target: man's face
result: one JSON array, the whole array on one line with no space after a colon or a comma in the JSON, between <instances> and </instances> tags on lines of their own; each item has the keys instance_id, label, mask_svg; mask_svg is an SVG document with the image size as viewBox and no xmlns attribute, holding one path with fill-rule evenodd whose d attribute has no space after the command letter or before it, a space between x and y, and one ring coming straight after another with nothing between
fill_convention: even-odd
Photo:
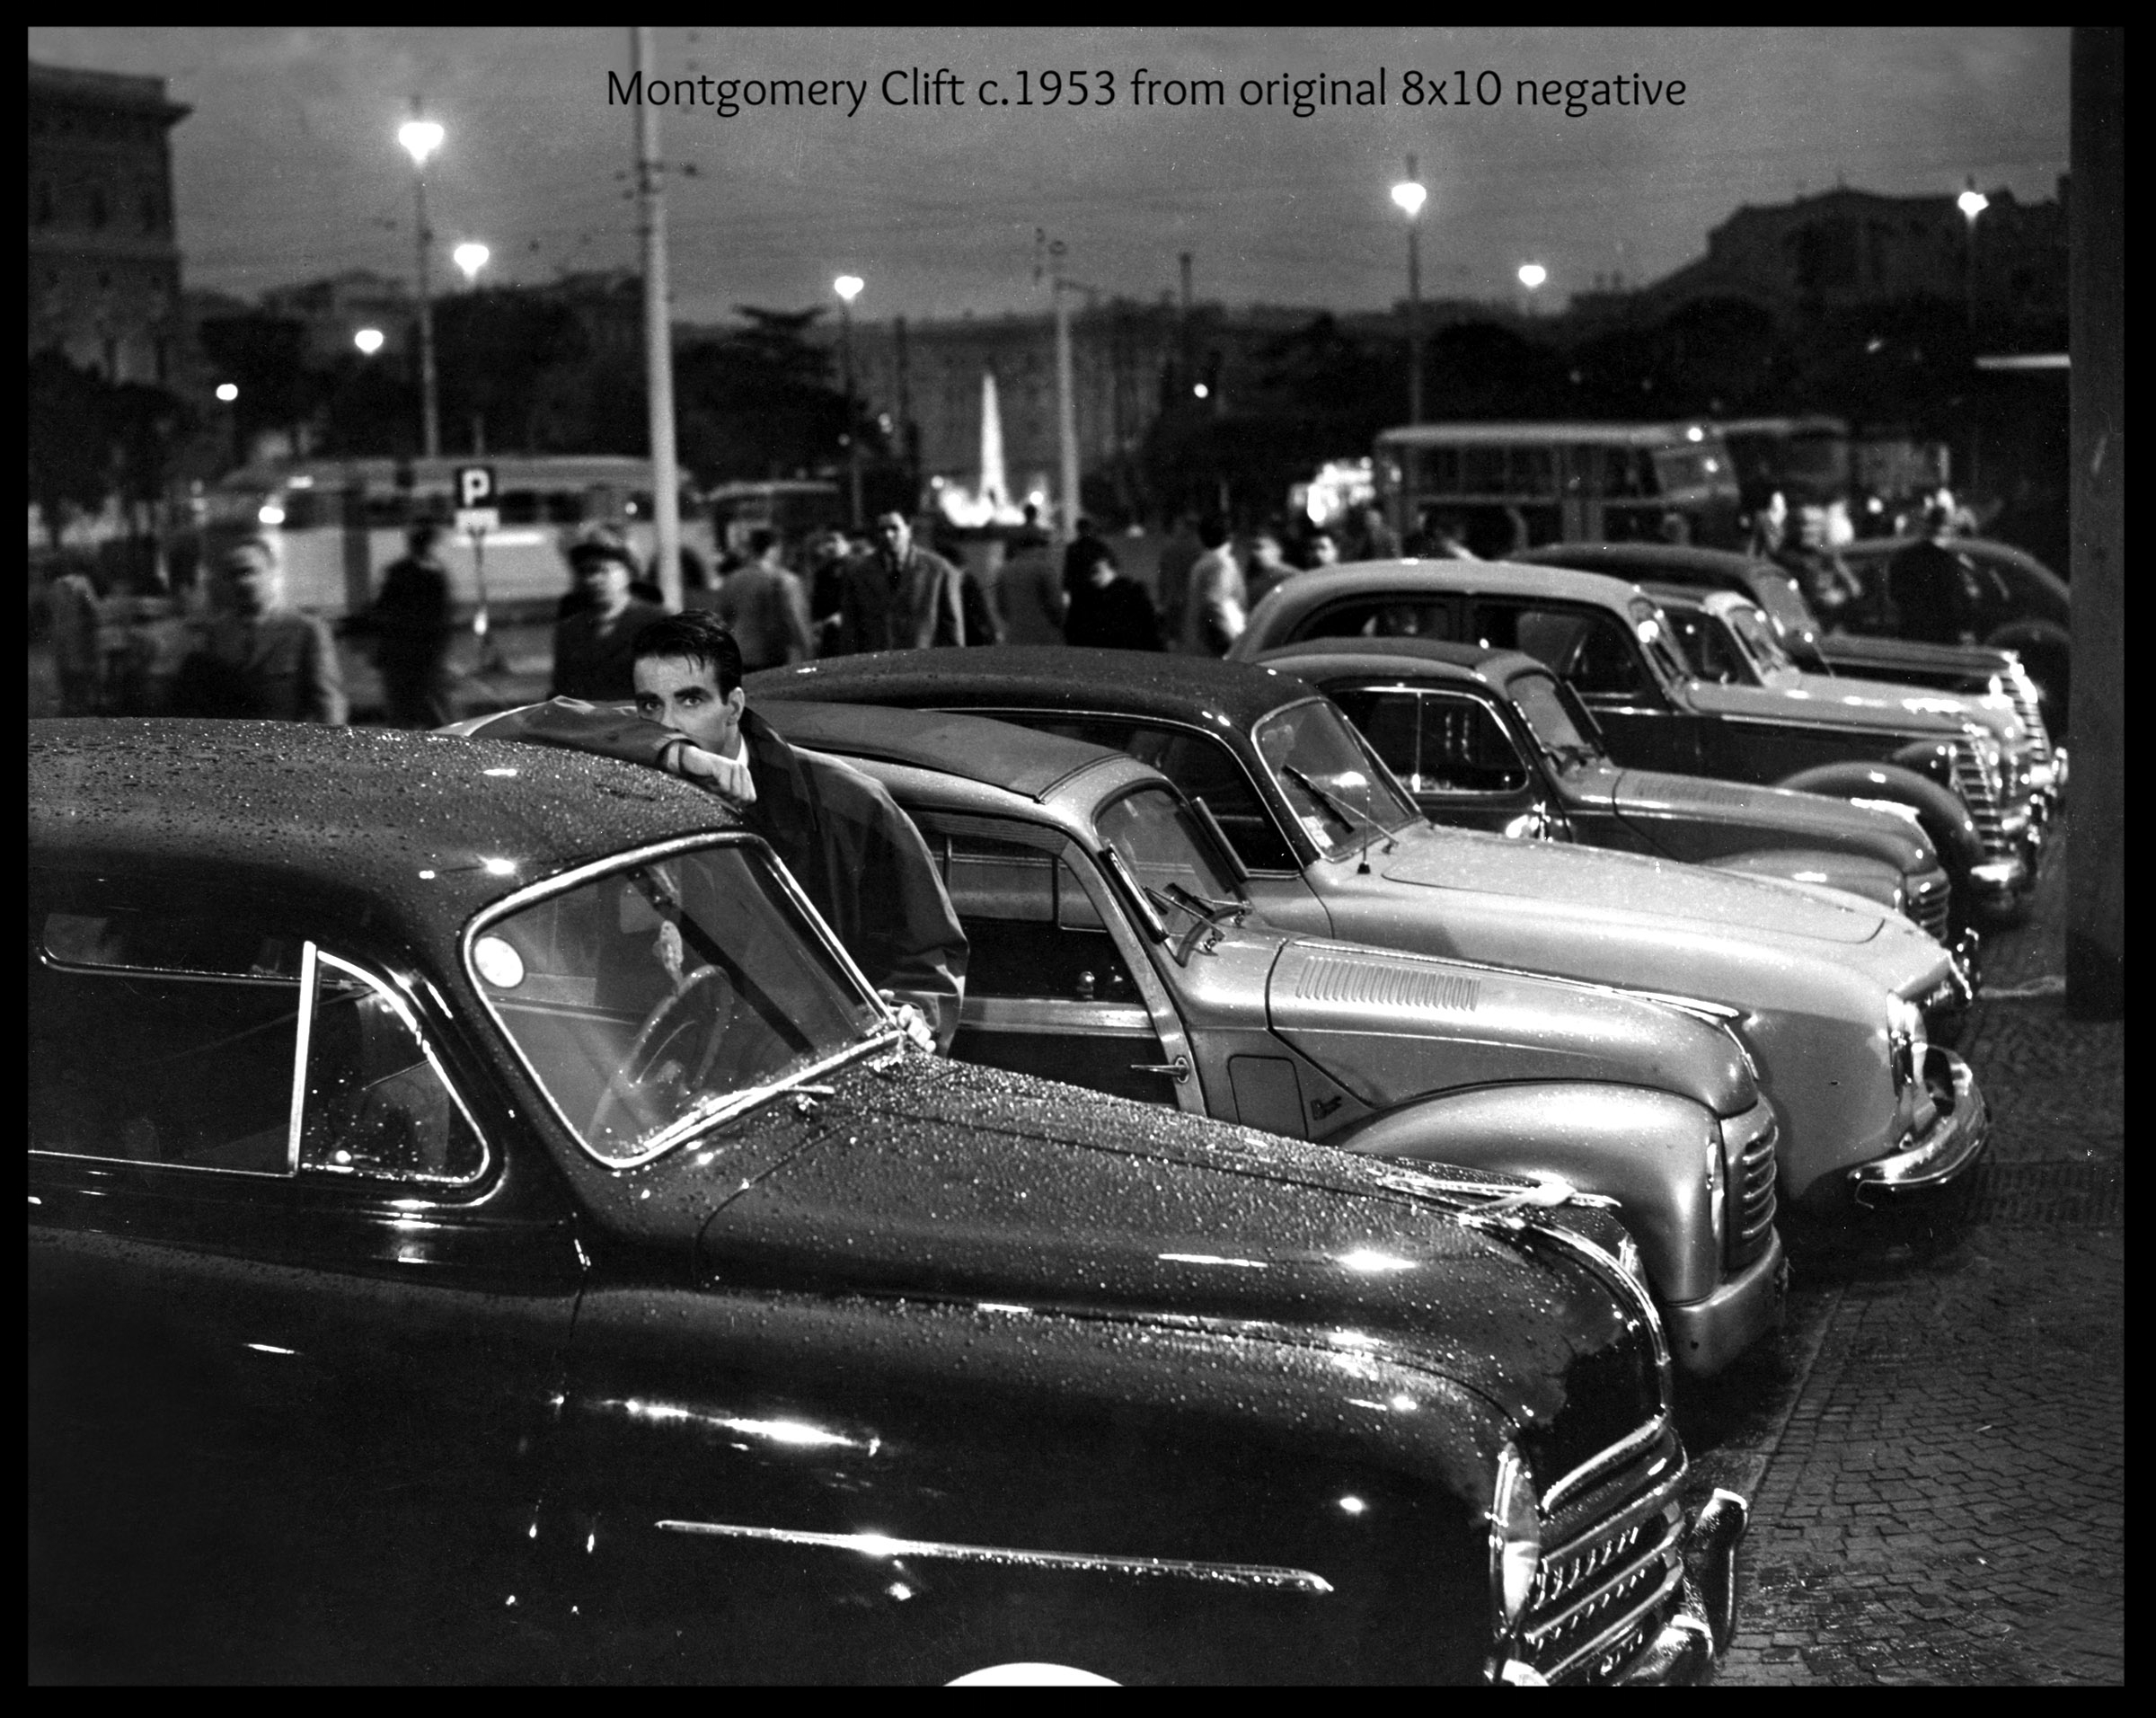
<instances>
[{"instance_id":1,"label":"man's face","mask_svg":"<svg viewBox=\"0 0 2156 1718\"><path fill-rule=\"evenodd\" d=\"M879 544L884 551L894 558L904 558L911 550L913 534L910 525L901 515L891 513L880 517L875 525Z\"/></svg>"},{"instance_id":2,"label":"man's face","mask_svg":"<svg viewBox=\"0 0 2156 1718\"><path fill-rule=\"evenodd\" d=\"M729 695L720 694L715 666L678 657L638 658L632 669L636 707L641 716L680 733L699 748L731 757L737 749L739 722L747 704L744 691L738 686Z\"/></svg>"},{"instance_id":3,"label":"man's face","mask_svg":"<svg viewBox=\"0 0 2156 1718\"><path fill-rule=\"evenodd\" d=\"M276 604L278 584L275 565L264 555L251 553L234 556L227 563L226 572L234 606L242 615L261 615Z\"/></svg>"},{"instance_id":4,"label":"man's face","mask_svg":"<svg viewBox=\"0 0 2156 1718\"><path fill-rule=\"evenodd\" d=\"M629 570L617 560L605 556L588 556L576 563L577 579L588 598L602 614L613 615L626 606L629 595L630 578Z\"/></svg>"}]
</instances>

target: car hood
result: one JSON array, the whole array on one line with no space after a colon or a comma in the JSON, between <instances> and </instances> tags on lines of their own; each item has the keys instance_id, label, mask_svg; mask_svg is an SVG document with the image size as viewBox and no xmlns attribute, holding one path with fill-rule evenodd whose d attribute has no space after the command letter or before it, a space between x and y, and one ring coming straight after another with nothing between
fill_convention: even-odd
<instances>
[{"instance_id":1,"label":"car hood","mask_svg":"<svg viewBox=\"0 0 2156 1718\"><path fill-rule=\"evenodd\" d=\"M1981 679L2005 673L2010 666L2010 652L1984 646L1951 645L1836 633L1822 635L1816 642L1825 660L1852 673L1886 679L1899 678L1898 670L1930 676L1955 676Z\"/></svg>"},{"instance_id":2,"label":"car hood","mask_svg":"<svg viewBox=\"0 0 2156 1718\"><path fill-rule=\"evenodd\" d=\"M1975 723L1989 731L2002 746L2018 746L2025 738L2023 727L2009 699L2001 695L1959 695L1936 688L1897 685L1889 680L1795 672L1783 675L1771 689L1790 695L1800 693L1811 699L1837 702L1844 708L1944 716L1959 723Z\"/></svg>"},{"instance_id":3,"label":"car hood","mask_svg":"<svg viewBox=\"0 0 2156 1718\"><path fill-rule=\"evenodd\" d=\"M1390 881L1530 899L1544 913L1618 914L1714 927L1719 934L1849 945L1869 943L1879 933L1880 917L1748 877L1647 857L1548 842L1522 841L1425 825L1401 831L1394 851L1382 860L1383 875Z\"/></svg>"},{"instance_id":4,"label":"car hood","mask_svg":"<svg viewBox=\"0 0 2156 1718\"><path fill-rule=\"evenodd\" d=\"M1702 713L1721 717L1876 733L1886 730L1913 739L1960 738L1964 722L1957 716L1907 707L1898 701L1852 689L1869 684L1830 677L1811 677L1825 690L1726 685L1694 679L1686 684L1685 694L1692 706Z\"/></svg>"},{"instance_id":5,"label":"car hood","mask_svg":"<svg viewBox=\"0 0 2156 1718\"><path fill-rule=\"evenodd\" d=\"M1381 1359L1443 1376L1482 1394L1516 1421L1580 1451L1604 1447L1657 1412L1660 1386L1639 1305L1588 1261L1577 1239L1536 1224L1508 1232L1467 1215L1482 1203L1414 1170L998 1070L906 1054L857 1068L834 1082L813 1140L722 1200L700 1238L702 1269L732 1286L915 1298L1028 1311L1202 1325L1334 1351L1344 1372Z\"/></svg>"},{"instance_id":6,"label":"car hood","mask_svg":"<svg viewBox=\"0 0 2156 1718\"><path fill-rule=\"evenodd\" d=\"M1932 862L1924 836L1905 819L1829 796L1708 778L1628 768L1620 773L1595 771L1598 786L1607 785L1611 810L1639 837L1660 847L1660 832L1672 819L1693 819L1741 828L1774 839L1776 846L1832 850L1877 859L1903 873L1927 869Z\"/></svg>"}]
</instances>

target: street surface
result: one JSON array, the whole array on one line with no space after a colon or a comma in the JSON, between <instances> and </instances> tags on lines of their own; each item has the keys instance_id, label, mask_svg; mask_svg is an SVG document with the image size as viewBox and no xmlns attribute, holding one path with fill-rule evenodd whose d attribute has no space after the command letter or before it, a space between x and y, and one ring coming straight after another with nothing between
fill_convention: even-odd
<instances>
[{"instance_id":1,"label":"street surface","mask_svg":"<svg viewBox=\"0 0 2156 1718\"><path fill-rule=\"evenodd\" d=\"M2032 923L1987 938L1988 990L1962 1046L1994 1108L1992 1155L1940 1223L1888 1226L1798 1246L1789 1324L1773 1350L1686 1395L1679 1412L1695 1463L1694 1493L1728 1483L1752 1498L1736 1638L1720 1670L1726 1685L2122 1683L2124 1679L2123 1023L2067 1020L2056 977L2063 971L2064 839L2052 848Z\"/></svg>"}]
</instances>

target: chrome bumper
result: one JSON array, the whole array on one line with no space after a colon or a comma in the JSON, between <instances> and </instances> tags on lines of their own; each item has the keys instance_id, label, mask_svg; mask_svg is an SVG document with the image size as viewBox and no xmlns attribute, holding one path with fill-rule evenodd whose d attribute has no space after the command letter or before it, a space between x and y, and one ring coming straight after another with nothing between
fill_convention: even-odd
<instances>
[{"instance_id":1,"label":"chrome bumper","mask_svg":"<svg viewBox=\"0 0 2156 1718\"><path fill-rule=\"evenodd\" d=\"M1980 908L2012 907L2033 884L2034 879L2026 854L2019 851L2005 858L1986 860L1971 867L1969 873L1975 902Z\"/></svg>"},{"instance_id":2,"label":"chrome bumper","mask_svg":"<svg viewBox=\"0 0 2156 1718\"><path fill-rule=\"evenodd\" d=\"M1943 1094L1937 1099L1939 1113L1925 1132L1896 1153L1858 1166L1849 1173L1857 1205L1867 1209L1941 1187L1958 1178L1980 1159L1988 1144L1989 1110L1968 1064L1951 1051L1932 1045L1926 1057L1926 1084Z\"/></svg>"},{"instance_id":3,"label":"chrome bumper","mask_svg":"<svg viewBox=\"0 0 2156 1718\"><path fill-rule=\"evenodd\" d=\"M1711 1676L1715 1659L1726 1649L1734 1632L1737 1548L1746 1528L1750 1506L1740 1494L1719 1488L1692 1520L1682 1546L1686 1570L1679 1611L1617 1680L1626 1686L1703 1683Z\"/></svg>"},{"instance_id":4,"label":"chrome bumper","mask_svg":"<svg viewBox=\"0 0 2156 1718\"><path fill-rule=\"evenodd\" d=\"M1750 1346L1782 1324L1789 1269L1779 1232L1771 1232L1770 1245L1761 1257L1707 1297L1695 1301L1662 1306L1665 1328L1674 1365L1691 1376L1709 1376L1722 1369Z\"/></svg>"}]
</instances>

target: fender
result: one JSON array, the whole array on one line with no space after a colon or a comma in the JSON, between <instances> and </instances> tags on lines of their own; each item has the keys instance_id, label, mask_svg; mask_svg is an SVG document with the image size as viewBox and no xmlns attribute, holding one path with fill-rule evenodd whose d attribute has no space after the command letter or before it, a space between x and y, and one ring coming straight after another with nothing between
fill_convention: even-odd
<instances>
[{"instance_id":1,"label":"fender","mask_svg":"<svg viewBox=\"0 0 2156 1718\"><path fill-rule=\"evenodd\" d=\"M2016 651L2040 692L2045 720L2055 738L2068 731L2070 713L2072 638L2067 631L2054 622L2031 618L2009 622L1993 630L1984 642L1989 647Z\"/></svg>"},{"instance_id":2,"label":"fender","mask_svg":"<svg viewBox=\"0 0 2156 1718\"><path fill-rule=\"evenodd\" d=\"M1558 1173L1581 1191L1616 1199L1624 1224L1637 1241L1656 1297L1670 1303L1705 1297L1720 1285L1721 1262L1708 1183L1709 1154L1723 1150L1719 1124L1703 1106L1674 1094L1610 1083L1580 1081L1504 1084L1466 1088L1400 1105L1323 1142L1359 1153L1452 1163L1516 1174Z\"/></svg>"},{"instance_id":3,"label":"fender","mask_svg":"<svg viewBox=\"0 0 2156 1718\"><path fill-rule=\"evenodd\" d=\"M1922 741L1904 748L1893 763L1851 760L1815 766L1789 776L1773 785L1850 800L1877 800L1906 806L1913 810L1943 864L1957 884L1965 883L1971 868L1986 858L1982 839L1965 801L1931 772L1942 766L1950 783L1951 756L1948 741Z\"/></svg>"}]
</instances>

